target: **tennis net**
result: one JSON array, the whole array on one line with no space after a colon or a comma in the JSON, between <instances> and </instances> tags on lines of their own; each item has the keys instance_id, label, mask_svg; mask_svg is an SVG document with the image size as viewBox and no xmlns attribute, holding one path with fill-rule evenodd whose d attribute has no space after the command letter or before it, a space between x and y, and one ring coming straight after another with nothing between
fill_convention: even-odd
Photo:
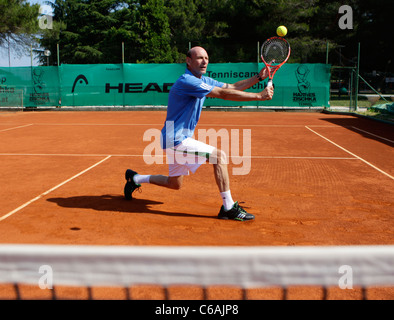
<instances>
[{"instance_id":1,"label":"tennis net","mask_svg":"<svg viewBox=\"0 0 394 320\"><path fill-rule=\"evenodd\" d=\"M374 299L373 293L374 287L380 287L383 298L394 299L394 245L371 246L254 247L220 247L98 246L38 245L14 245L0 245L0 299L101 299L139 299L138 293L144 299L231 299L265 299L264 294L268 294L269 299L293 299L294 288L298 288L298 298L310 299L305 290L312 288L318 291L319 299L336 299L334 292L342 294L349 291L356 292L359 299ZM109 288L117 288L118 294L112 293Z\"/></svg>"}]
</instances>

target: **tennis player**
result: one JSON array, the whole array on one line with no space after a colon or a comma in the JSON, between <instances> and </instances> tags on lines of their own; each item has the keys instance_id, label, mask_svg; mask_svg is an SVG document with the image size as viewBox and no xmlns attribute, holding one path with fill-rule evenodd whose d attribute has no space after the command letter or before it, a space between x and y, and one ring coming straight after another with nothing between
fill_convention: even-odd
<instances>
[{"instance_id":1,"label":"tennis player","mask_svg":"<svg viewBox=\"0 0 394 320\"><path fill-rule=\"evenodd\" d=\"M264 67L258 75L232 84L223 83L205 76L209 62L209 58L205 49L201 47L193 47L188 51L186 60L187 68L184 74L180 76L171 89L169 95L166 120L162 129L161 144L167 155L169 166L169 175L141 175L130 169L126 171L125 176L127 181L124 190L125 198L131 201L133 192L144 183L148 183L173 189L180 189L185 175L189 175L190 172L195 173L199 166L207 161L213 165L216 183L219 189L223 204L218 215L218 219L226 219L242 221L251 220L255 218L252 214L246 212L238 203L233 201L230 189L230 181L227 166L226 154L221 150L192 138L196 126L199 120L204 101L208 97L234 101L261 101L273 99L273 87L268 87L260 92L244 92L260 81L268 77L268 70Z\"/></svg>"}]
</instances>

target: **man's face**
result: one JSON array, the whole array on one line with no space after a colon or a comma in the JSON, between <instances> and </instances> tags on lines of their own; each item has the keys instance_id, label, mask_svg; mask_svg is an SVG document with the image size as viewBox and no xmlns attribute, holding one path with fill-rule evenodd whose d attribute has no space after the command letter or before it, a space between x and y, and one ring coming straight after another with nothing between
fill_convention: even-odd
<instances>
[{"instance_id":1,"label":"man's face","mask_svg":"<svg viewBox=\"0 0 394 320\"><path fill-rule=\"evenodd\" d=\"M199 47L197 47L192 50L191 54L191 58L187 57L186 61L189 69L196 77L201 78L202 75L206 73L208 64L209 62L209 58L207 53L204 48Z\"/></svg>"}]
</instances>

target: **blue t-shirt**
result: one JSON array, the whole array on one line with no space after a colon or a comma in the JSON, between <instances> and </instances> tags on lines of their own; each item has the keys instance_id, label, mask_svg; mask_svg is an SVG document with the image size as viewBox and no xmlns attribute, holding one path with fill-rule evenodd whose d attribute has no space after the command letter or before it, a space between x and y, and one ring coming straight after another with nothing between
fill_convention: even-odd
<instances>
[{"instance_id":1,"label":"blue t-shirt","mask_svg":"<svg viewBox=\"0 0 394 320\"><path fill-rule=\"evenodd\" d=\"M193 136L195 128L199 120L205 98L212 90L216 86L221 87L225 84L208 77L202 76L201 79L196 77L187 69L186 69L185 73L179 77L170 90L169 95L166 121L162 131L162 137L161 141L163 149L169 148L177 145L186 138Z\"/></svg>"}]
</instances>

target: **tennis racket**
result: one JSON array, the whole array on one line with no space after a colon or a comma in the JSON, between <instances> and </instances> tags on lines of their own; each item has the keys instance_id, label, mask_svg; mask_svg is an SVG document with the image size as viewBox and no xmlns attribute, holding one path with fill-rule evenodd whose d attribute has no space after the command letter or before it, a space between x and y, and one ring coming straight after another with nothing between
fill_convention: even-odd
<instances>
[{"instance_id":1,"label":"tennis racket","mask_svg":"<svg viewBox=\"0 0 394 320\"><path fill-rule=\"evenodd\" d=\"M265 41L262 45L261 50L261 56L262 60L265 64L267 66L269 78L268 83L266 87L273 86L273 80L274 75L279 68L287 61L290 55L291 51L290 45L284 38L278 37L271 37Z\"/></svg>"}]
</instances>

